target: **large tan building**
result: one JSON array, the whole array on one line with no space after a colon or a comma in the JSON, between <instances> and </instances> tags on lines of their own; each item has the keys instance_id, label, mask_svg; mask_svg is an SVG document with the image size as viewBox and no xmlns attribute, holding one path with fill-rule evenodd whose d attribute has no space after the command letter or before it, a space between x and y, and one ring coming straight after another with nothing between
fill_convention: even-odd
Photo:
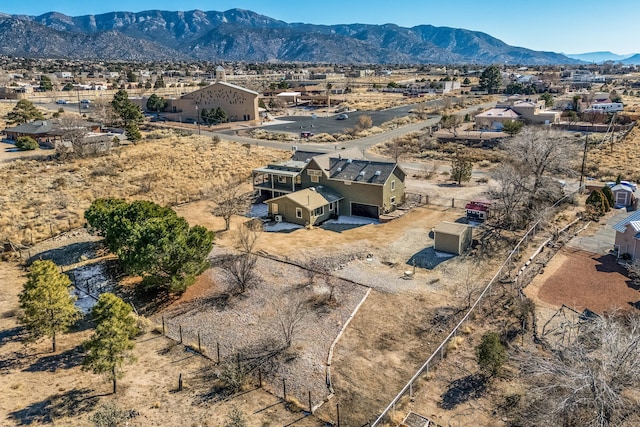
<instances>
[{"instance_id":1,"label":"large tan building","mask_svg":"<svg viewBox=\"0 0 640 427\"><path fill-rule=\"evenodd\" d=\"M173 121L186 122L201 121L201 111L219 108L224 110L229 121L250 121L258 119L258 93L242 87L222 81L218 81L210 85L184 95L179 98L165 99L168 105L162 115ZM140 100L141 106L145 111L148 97Z\"/></svg>"}]
</instances>

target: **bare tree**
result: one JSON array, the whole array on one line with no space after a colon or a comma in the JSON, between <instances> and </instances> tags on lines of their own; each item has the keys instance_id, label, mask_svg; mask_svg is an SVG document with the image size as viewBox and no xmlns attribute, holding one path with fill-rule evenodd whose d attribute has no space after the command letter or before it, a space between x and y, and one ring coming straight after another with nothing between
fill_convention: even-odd
<instances>
[{"instance_id":1,"label":"bare tree","mask_svg":"<svg viewBox=\"0 0 640 427\"><path fill-rule=\"evenodd\" d=\"M522 226L524 220L535 218L543 210L557 200L562 195L562 188L552 177L559 174L574 174L574 164L578 147L575 140L564 136L558 132L543 128L527 127L523 132L503 143L502 148L509 155L501 166L494 171L494 178L498 183L498 187L491 190L493 195L498 201L498 208L502 208L503 219L508 227Z\"/></svg>"},{"instance_id":2,"label":"bare tree","mask_svg":"<svg viewBox=\"0 0 640 427\"><path fill-rule=\"evenodd\" d=\"M244 192L243 187L245 181L237 177L226 181L222 184L215 187L210 191L210 198L216 205L212 212L214 215L222 217L225 222L225 231L230 229L231 216L236 215L242 215L246 214L254 198L253 192Z\"/></svg>"},{"instance_id":3,"label":"bare tree","mask_svg":"<svg viewBox=\"0 0 640 427\"><path fill-rule=\"evenodd\" d=\"M520 417L521 425L572 425L591 426L638 425L640 410L640 328L640 318L636 313L622 317L607 316L584 323L578 335L573 341L546 352L523 352L520 356L522 369L529 386L528 399Z\"/></svg>"},{"instance_id":4,"label":"bare tree","mask_svg":"<svg viewBox=\"0 0 640 427\"><path fill-rule=\"evenodd\" d=\"M284 347L286 349L290 348L295 337L299 331L302 320L307 316L307 310L304 301L297 295L290 296L286 304L277 309L277 320L283 335Z\"/></svg>"},{"instance_id":5,"label":"bare tree","mask_svg":"<svg viewBox=\"0 0 640 427\"><path fill-rule=\"evenodd\" d=\"M80 117L71 115L64 115L59 121L58 129L60 130L61 134L62 143L56 145L56 149L58 153L64 156L72 155L78 157L83 157L87 154L85 138L88 132L83 120Z\"/></svg>"},{"instance_id":6,"label":"bare tree","mask_svg":"<svg viewBox=\"0 0 640 427\"><path fill-rule=\"evenodd\" d=\"M262 234L263 228L262 223L258 220L250 220L241 225L238 230L238 240L241 250L248 254L252 254L256 244Z\"/></svg>"},{"instance_id":7,"label":"bare tree","mask_svg":"<svg viewBox=\"0 0 640 427\"><path fill-rule=\"evenodd\" d=\"M257 281L258 277L256 270L257 256L251 253L243 253L238 255L228 255L221 258L219 262L219 265L231 283L232 289L238 293L243 293L252 285Z\"/></svg>"}]
</instances>

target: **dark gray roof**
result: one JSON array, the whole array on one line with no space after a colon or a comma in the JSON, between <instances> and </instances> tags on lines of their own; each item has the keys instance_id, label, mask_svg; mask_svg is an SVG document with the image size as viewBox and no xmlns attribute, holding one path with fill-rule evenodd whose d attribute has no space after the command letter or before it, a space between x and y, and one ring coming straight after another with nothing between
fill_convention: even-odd
<instances>
[{"instance_id":1,"label":"dark gray roof","mask_svg":"<svg viewBox=\"0 0 640 427\"><path fill-rule=\"evenodd\" d=\"M55 132L54 123L48 120L38 120L33 122L21 124L17 126L10 128L5 129L5 132L11 132L27 134L53 134L57 132Z\"/></svg>"},{"instance_id":2,"label":"dark gray roof","mask_svg":"<svg viewBox=\"0 0 640 427\"><path fill-rule=\"evenodd\" d=\"M379 162L363 160L354 160L348 159L330 158L330 167L328 173L330 179L357 182L362 182L383 185L396 167L396 163L386 162Z\"/></svg>"},{"instance_id":3,"label":"dark gray roof","mask_svg":"<svg viewBox=\"0 0 640 427\"><path fill-rule=\"evenodd\" d=\"M53 120L38 120L29 123L21 124L17 126L5 129L5 132L11 132L36 135L58 135L62 134L62 130L60 128L60 122ZM100 126L100 123L85 121L81 121L76 124L81 127L90 128Z\"/></svg>"},{"instance_id":4,"label":"dark gray roof","mask_svg":"<svg viewBox=\"0 0 640 427\"><path fill-rule=\"evenodd\" d=\"M293 154L291 160L304 162L316 156L323 155L327 153L308 151L297 150L293 152Z\"/></svg>"}]
</instances>

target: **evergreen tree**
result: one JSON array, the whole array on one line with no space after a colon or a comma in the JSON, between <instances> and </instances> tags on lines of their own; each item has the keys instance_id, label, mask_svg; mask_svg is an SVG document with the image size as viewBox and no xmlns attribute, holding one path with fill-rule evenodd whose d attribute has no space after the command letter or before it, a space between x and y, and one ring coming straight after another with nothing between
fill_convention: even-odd
<instances>
[{"instance_id":1,"label":"evergreen tree","mask_svg":"<svg viewBox=\"0 0 640 427\"><path fill-rule=\"evenodd\" d=\"M500 370L502 366L507 359L506 347L501 343L499 335L495 332L487 332L482 337L482 341L476 348L476 359L480 368L491 375L496 375Z\"/></svg>"},{"instance_id":2,"label":"evergreen tree","mask_svg":"<svg viewBox=\"0 0 640 427\"><path fill-rule=\"evenodd\" d=\"M149 98L146 105L147 109L147 110L152 111L159 112L165 108L167 104L164 98L160 97L154 93Z\"/></svg>"},{"instance_id":3,"label":"evergreen tree","mask_svg":"<svg viewBox=\"0 0 640 427\"><path fill-rule=\"evenodd\" d=\"M134 143L140 140L142 137L141 133L137 124L133 122L130 123L125 126L125 134L128 140Z\"/></svg>"},{"instance_id":4,"label":"evergreen tree","mask_svg":"<svg viewBox=\"0 0 640 427\"><path fill-rule=\"evenodd\" d=\"M59 333L64 333L80 316L80 311L74 306L75 298L70 294L71 282L67 275L60 272L56 264L48 260L38 260L33 263L28 274L28 279L19 297L20 306L23 312L19 319L26 328L32 341L45 336L52 338L52 351L56 352L56 338Z\"/></svg>"},{"instance_id":5,"label":"evergreen tree","mask_svg":"<svg viewBox=\"0 0 640 427\"><path fill-rule=\"evenodd\" d=\"M44 75L42 75L40 79L40 90L45 91L52 91L53 89L53 85L51 80L48 76Z\"/></svg>"},{"instance_id":6,"label":"evergreen tree","mask_svg":"<svg viewBox=\"0 0 640 427\"><path fill-rule=\"evenodd\" d=\"M521 131L523 127L523 123L521 121L515 120L510 120L512 121L505 122L502 129L503 131L504 132L511 136L515 136L516 135Z\"/></svg>"},{"instance_id":7,"label":"evergreen tree","mask_svg":"<svg viewBox=\"0 0 640 427\"><path fill-rule=\"evenodd\" d=\"M7 114L7 118L11 123L16 124L21 124L33 121L34 120L43 120L44 118L43 114L37 109L33 103L25 99L21 99L23 100L18 101L14 108Z\"/></svg>"},{"instance_id":8,"label":"evergreen tree","mask_svg":"<svg viewBox=\"0 0 640 427\"><path fill-rule=\"evenodd\" d=\"M481 75L479 81L479 85L482 90L486 90L490 94L497 93L497 90L501 87L502 79L499 67L495 65L491 65L484 70Z\"/></svg>"},{"instance_id":9,"label":"evergreen tree","mask_svg":"<svg viewBox=\"0 0 640 427\"><path fill-rule=\"evenodd\" d=\"M460 153L460 150L456 150L454 157L452 158L451 173L451 178L456 181L459 186L462 182L466 182L470 181L472 173L472 161L466 156Z\"/></svg>"},{"instance_id":10,"label":"evergreen tree","mask_svg":"<svg viewBox=\"0 0 640 427\"><path fill-rule=\"evenodd\" d=\"M601 190L606 199L608 203L609 208L613 208L615 206L615 202L613 193L611 189L608 185L604 185Z\"/></svg>"},{"instance_id":11,"label":"evergreen tree","mask_svg":"<svg viewBox=\"0 0 640 427\"><path fill-rule=\"evenodd\" d=\"M122 377L123 373L121 368L126 363L135 361L132 351L134 347L133 339L138 332L136 325L136 320L132 315L131 306L112 293L102 293L92 311L92 317L96 324L96 328L93 337L83 344L87 352L84 363L84 368L98 374L103 374L113 383L113 394L117 392L117 379Z\"/></svg>"}]
</instances>

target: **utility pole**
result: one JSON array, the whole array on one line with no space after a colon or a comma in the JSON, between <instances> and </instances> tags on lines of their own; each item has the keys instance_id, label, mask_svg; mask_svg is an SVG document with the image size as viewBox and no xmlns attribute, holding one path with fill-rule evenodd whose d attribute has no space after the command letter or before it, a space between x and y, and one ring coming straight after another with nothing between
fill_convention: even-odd
<instances>
[{"instance_id":1,"label":"utility pole","mask_svg":"<svg viewBox=\"0 0 640 427\"><path fill-rule=\"evenodd\" d=\"M584 191L584 179L586 163L588 146L588 135L586 135L585 138L581 171L579 186L579 192L581 195Z\"/></svg>"}]
</instances>

